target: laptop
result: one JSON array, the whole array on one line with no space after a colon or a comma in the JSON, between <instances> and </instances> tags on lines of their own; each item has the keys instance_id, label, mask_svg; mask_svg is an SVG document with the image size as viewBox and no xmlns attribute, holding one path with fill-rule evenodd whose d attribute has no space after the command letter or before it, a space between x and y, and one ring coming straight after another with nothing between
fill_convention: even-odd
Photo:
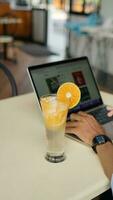
<instances>
[{"instance_id":1,"label":"laptop","mask_svg":"<svg viewBox=\"0 0 113 200\"><path fill-rule=\"evenodd\" d=\"M56 93L59 86L63 83L68 82L72 82L76 84L79 88L81 92L81 99L78 105L75 107L69 110L67 119L69 119L70 114L73 113L80 111L84 111L89 113L93 115L97 120L98 122L102 124L107 131L108 136L113 140L113 117L107 117L107 111L106 107L103 103L98 87L96 82L90 65L87 57L79 57L81 58L76 58L68 59L60 61L37 65L28 67L28 73L30 77L32 84L38 99L45 94ZM78 140L79 140L79 138L73 134L68 133L67 136L73 139Z\"/></svg>"}]
</instances>

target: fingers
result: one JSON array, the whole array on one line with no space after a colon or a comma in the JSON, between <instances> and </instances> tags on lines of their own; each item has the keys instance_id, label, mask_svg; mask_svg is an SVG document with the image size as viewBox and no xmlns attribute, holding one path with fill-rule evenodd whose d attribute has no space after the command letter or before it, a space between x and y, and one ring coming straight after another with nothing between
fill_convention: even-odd
<instances>
[{"instance_id":1,"label":"fingers","mask_svg":"<svg viewBox=\"0 0 113 200\"><path fill-rule=\"evenodd\" d=\"M76 136L76 132L74 127L72 128L67 128L66 126L65 133L75 134ZM78 134L77 133L77 135L78 135Z\"/></svg>"},{"instance_id":2,"label":"fingers","mask_svg":"<svg viewBox=\"0 0 113 200\"><path fill-rule=\"evenodd\" d=\"M113 107L109 106L107 106L107 110L109 111L113 110Z\"/></svg>"},{"instance_id":3,"label":"fingers","mask_svg":"<svg viewBox=\"0 0 113 200\"><path fill-rule=\"evenodd\" d=\"M90 115L85 112L80 111L78 114L81 116L86 117L88 117Z\"/></svg>"},{"instance_id":4,"label":"fingers","mask_svg":"<svg viewBox=\"0 0 113 200\"><path fill-rule=\"evenodd\" d=\"M108 117L112 117L113 115L113 107L109 106L107 106L108 114L107 112Z\"/></svg>"},{"instance_id":5,"label":"fingers","mask_svg":"<svg viewBox=\"0 0 113 200\"><path fill-rule=\"evenodd\" d=\"M80 110L79 115L83 117L85 118L83 119L87 119L88 117L88 121L90 118L92 120L93 119L94 120L95 119L94 116L85 112L81 112Z\"/></svg>"},{"instance_id":6,"label":"fingers","mask_svg":"<svg viewBox=\"0 0 113 200\"><path fill-rule=\"evenodd\" d=\"M74 113L70 115L70 120L73 121L82 121L83 120L83 116L81 114L77 113Z\"/></svg>"},{"instance_id":7,"label":"fingers","mask_svg":"<svg viewBox=\"0 0 113 200\"><path fill-rule=\"evenodd\" d=\"M78 124L78 122L72 121L66 123L66 128L72 127L76 127Z\"/></svg>"},{"instance_id":8,"label":"fingers","mask_svg":"<svg viewBox=\"0 0 113 200\"><path fill-rule=\"evenodd\" d=\"M73 127L75 127L75 122L70 122L66 123L66 128Z\"/></svg>"},{"instance_id":9,"label":"fingers","mask_svg":"<svg viewBox=\"0 0 113 200\"><path fill-rule=\"evenodd\" d=\"M112 117L113 115L113 107L108 106L107 108L108 112L108 114L107 112L108 117Z\"/></svg>"},{"instance_id":10,"label":"fingers","mask_svg":"<svg viewBox=\"0 0 113 200\"><path fill-rule=\"evenodd\" d=\"M87 118L92 118L92 115L90 115L84 112L80 111L81 112L71 114L70 116L70 120L73 121L82 121Z\"/></svg>"},{"instance_id":11,"label":"fingers","mask_svg":"<svg viewBox=\"0 0 113 200\"><path fill-rule=\"evenodd\" d=\"M111 111L109 111L107 115L109 116L107 117L112 117L113 115L113 110Z\"/></svg>"}]
</instances>

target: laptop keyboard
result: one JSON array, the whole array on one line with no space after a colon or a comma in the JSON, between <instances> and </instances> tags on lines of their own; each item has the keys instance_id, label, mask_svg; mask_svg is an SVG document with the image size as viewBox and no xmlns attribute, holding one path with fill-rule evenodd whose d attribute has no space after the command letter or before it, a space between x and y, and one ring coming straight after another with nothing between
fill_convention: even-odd
<instances>
[{"instance_id":1,"label":"laptop keyboard","mask_svg":"<svg viewBox=\"0 0 113 200\"><path fill-rule=\"evenodd\" d=\"M99 123L103 124L107 123L111 121L113 121L113 117L108 117L107 114L108 111L107 111L106 107L103 107L99 108L95 110L89 112L89 114L91 114L96 118Z\"/></svg>"}]
</instances>

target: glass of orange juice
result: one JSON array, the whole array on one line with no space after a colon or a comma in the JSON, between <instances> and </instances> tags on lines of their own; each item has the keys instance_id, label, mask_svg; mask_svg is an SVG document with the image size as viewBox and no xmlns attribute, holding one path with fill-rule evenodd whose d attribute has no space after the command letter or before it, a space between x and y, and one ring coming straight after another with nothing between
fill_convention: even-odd
<instances>
[{"instance_id":1,"label":"glass of orange juice","mask_svg":"<svg viewBox=\"0 0 113 200\"><path fill-rule=\"evenodd\" d=\"M42 109L44 120L46 132L47 144L47 151L46 156L45 156L48 161L56 163L59 162L63 161L65 159L64 146L64 140L65 128L66 120L67 116L68 108L67 104L64 103L59 100L56 95L52 95L52 94L50 95L46 95L41 97L40 101Z\"/></svg>"},{"instance_id":2,"label":"glass of orange juice","mask_svg":"<svg viewBox=\"0 0 113 200\"><path fill-rule=\"evenodd\" d=\"M64 83L59 87L56 95L48 95L41 97L41 99L40 100L43 113L46 131L47 141L47 148L46 159L51 162L60 162L64 160L65 159L64 146L64 142L65 126L67 117L68 109L70 109L74 107L79 103L81 95L80 90L77 85L71 82L67 82L65 83Z\"/></svg>"}]
</instances>

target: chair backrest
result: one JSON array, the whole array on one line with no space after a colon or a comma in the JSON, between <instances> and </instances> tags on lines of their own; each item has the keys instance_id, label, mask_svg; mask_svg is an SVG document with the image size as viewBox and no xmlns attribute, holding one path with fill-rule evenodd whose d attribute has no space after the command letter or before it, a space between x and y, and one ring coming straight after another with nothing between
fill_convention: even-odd
<instances>
[{"instance_id":1,"label":"chair backrest","mask_svg":"<svg viewBox=\"0 0 113 200\"><path fill-rule=\"evenodd\" d=\"M16 96L18 94L16 82L10 70L2 63L0 63L0 69L3 70L3 71L7 77L10 83L12 90L12 96Z\"/></svg>"}]
</instances>

